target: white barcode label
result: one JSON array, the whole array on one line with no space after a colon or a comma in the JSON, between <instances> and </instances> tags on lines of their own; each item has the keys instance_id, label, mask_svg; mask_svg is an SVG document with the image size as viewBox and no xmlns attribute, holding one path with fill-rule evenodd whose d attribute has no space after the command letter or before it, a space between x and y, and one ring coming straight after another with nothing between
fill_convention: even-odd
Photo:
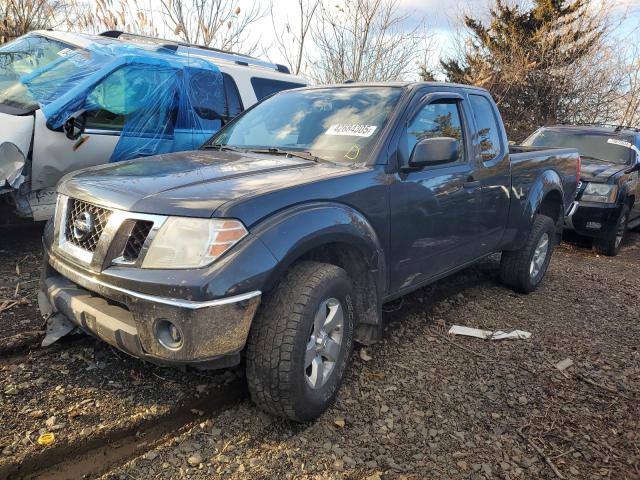
<instances>
[{"instance_id":1,"label":"white barcode label","mask_svg":"<svg viewBox=\"0 0 640 480\"><path fill-rule=\"evenodd\" d=\"M327 135L349 136L366 137L370 137L376 130L377 126L354 124L334 124L329 127L326 132Z\"/></svg>"}]
</instances>

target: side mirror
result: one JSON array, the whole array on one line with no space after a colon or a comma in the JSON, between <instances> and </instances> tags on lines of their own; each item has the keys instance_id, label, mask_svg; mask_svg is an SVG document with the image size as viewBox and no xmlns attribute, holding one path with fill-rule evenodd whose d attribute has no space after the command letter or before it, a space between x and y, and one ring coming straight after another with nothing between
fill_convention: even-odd
<instances>
[{"instance_id":1,"label":"side mirror","mask_svg":"<svg viewBox=\"0 0 640 480\"><path fill-rule=\"evenodd\" d=\"M81 137L84 132L86 125L86 116L84 111L80 111L71 115L65 122L63 126L63 129L67 138L71 140L76 140Z\"/></svg>"},{"instance_id":2,"label":"side mirror","mask_svg":"<svg viewBox=\"0 0 640 480\"><path fill-rule=\"evenodd\" d=\"M415 145L410 157L409 162L409 167L418 167L433 164L437 164L451 162L458 160L460 152L460 142L456 139L449 137L435 137L422 140Z\"/></svg>"}]
</instances>

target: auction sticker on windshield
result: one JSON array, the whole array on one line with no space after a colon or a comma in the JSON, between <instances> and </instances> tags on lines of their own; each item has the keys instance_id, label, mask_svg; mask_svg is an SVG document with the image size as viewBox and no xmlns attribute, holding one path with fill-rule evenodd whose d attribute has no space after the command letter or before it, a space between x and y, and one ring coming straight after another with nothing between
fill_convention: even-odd
<instances>
[{"instance_id":1,"label":"auction sticker on windshield","mask_svg":"<svg viewBox=\"0 0 640 480\"><path fill-rule=\"evenodd\" d=\"M365 137L370 137L376 130L377 126L354 124L334 124L329 127L326 132L326 135L350 136Z\"/></svg>"}]
</instances>

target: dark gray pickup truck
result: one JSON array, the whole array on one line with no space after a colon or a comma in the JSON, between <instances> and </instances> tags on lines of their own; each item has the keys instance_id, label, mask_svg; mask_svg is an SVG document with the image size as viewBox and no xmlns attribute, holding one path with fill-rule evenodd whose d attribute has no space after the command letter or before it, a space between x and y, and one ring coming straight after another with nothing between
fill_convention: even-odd
<instances>
[{"instance_id":1,"label":"dark gray pickup truck","mask_svg":"<svg viewBox=\"0 0 640 480\"><path fill-rule=\"evenodd\" d=\"M252 398L264 410L302 422L316 417L333 401L348 364L354 341L368 344L379 339L382 331L381 305L466 267L495 252L502 252L501 277L505 284L522 293L536 289L545 274L566 210L575 196L579 158L575 149L536 150L509 146L497 107L486 90L459 85L432 83L354 84L294 90L274 95L233 120L198 151L171 154L87 169L67 176L59 183L56 215L45 230L45 262L40 299L41 310L54 318L63 318L135 357L159 364L217 368L246 361L247 380Z\"/></svg>"}]
</instances>

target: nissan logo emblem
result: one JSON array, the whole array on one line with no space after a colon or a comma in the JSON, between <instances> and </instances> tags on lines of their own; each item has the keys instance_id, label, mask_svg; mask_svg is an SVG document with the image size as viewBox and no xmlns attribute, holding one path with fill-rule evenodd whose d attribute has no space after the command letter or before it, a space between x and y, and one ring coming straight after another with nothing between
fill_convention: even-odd
<instances>
[{"instance_id":1,"label":"nissan logo emblem","mask_svg":"<svg viewBox=\"0 0 640 480\"><path fill-rule=\"evenodd\" d=\"M88 239L92 235L95 225L95 221L93 216L89 211L85 211L80 213L73 222L73 226L72 231L74 238L79 241L83 241Z\"/></svg>"}]
</instances>

